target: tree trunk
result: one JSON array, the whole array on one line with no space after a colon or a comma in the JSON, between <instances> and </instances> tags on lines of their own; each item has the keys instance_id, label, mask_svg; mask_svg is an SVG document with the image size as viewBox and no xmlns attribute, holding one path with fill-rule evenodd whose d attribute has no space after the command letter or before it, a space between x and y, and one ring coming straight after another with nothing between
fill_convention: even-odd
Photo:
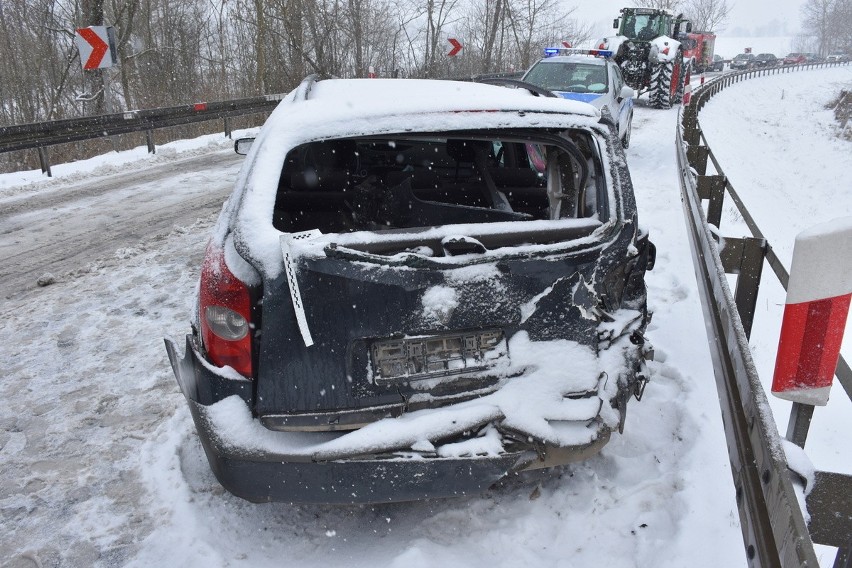
<instances>
[{"instance_id":1,"label":"tree trunk","mask_svg":"<svg viewBox=\"0 0 852 568\"><path fill-rule=\"evenodd\" d=\"M84 115L100 115L105 113L106 106L105 91L106 87L104 73L102 69L83 70L85 88L84 99ZM83 23L82 27L104 25L104 19L103 0L82 0L81 4Z\"/></svg>"}]
</instances>

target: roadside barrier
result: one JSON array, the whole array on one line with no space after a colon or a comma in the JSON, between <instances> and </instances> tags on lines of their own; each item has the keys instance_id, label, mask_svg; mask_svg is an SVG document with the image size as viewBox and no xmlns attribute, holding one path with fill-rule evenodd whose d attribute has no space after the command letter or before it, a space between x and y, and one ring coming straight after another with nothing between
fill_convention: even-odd
<instances>
[{"instance_id":1,"label":"roadside barrier","mask_svg":"<svg viewBox=\"0 0 852 568\"><path fill-rule=\"evenodd\" d=\"M717 162L701 130L697 114L708 100L732 84L756 77L845 64L823 64L769 68L724 74L704 84L692 93L692 105L681 107L676 135L676 148L683 205L719 395L746 554L750 566L818 567L813 543L838 547L835 568L852 566L852 475L817 471L807 495L808 523L804 518L792 485L798 474L790 470L780 436L750 352L749 341L764 259L786 290L790 277ZM814 408L812 403L794 402L785 439L804 448ZM720 226L725 196L734 203L753 236L741 238L723 236ZM840 356L834 374L852 400L852 370ZM727 274L737 274L734 294L728 285ZM830 293L844 289L845 282L840 282ZM708 174L709 165L715 172Z\"/></svg>"},{"instance_id":2,"label":"roadside barrier","mask_svg":"<svg viewBox=\"0 0 852 568\"><path fill-rule=\"evenodd\" d=\"M153 130L213 120L223 120L224 134L230 138L231 133L230 118L242 115L271 112L284 95L277 94L218 102L207 102L164 108L128 111L119 113L28 124L0 127L0 153L32 149L37 149L42 172L51 177L50 164L47 151L48 146L134 132L144 132L149 153L155 153Z\"/></svg>"}]
</instances>

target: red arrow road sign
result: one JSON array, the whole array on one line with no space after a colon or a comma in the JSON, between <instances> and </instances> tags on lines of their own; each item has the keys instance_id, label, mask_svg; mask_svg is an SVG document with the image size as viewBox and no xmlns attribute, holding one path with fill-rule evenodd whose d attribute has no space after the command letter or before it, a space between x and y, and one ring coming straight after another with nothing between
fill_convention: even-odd
<instances>
[{"instance_id":1,"label":"red arrow road sign","mask_svg":"<svg viewBox=\"0 0 852 568\"><path fill-rule=\"evenodd\" d=\"M91 70L106 67L111 67L113 63L109 43L108 45L109 37L107 27L103 26L91 26L86 28L77 29L77 44L84 70Z\"/></svg>"},{"instance_id":2,"label":"red arrow road sign","mask_svg":"<svg viewBox=\"0 0 852 568\"><path fill-rule=\"evenodd\" d=\"M462 44L457 40L453 38L449 38L448 40L453 47L447 54L449 56L454 56L459 53L462 49Z\"/></svg>"}]
</instances>

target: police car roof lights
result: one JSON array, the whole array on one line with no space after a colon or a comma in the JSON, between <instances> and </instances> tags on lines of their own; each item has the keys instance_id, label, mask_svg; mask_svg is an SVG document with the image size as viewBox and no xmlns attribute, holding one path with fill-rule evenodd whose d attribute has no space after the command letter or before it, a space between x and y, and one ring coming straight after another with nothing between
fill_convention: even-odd
<instances>
[{"instance_id":1,"label":"police car roof lights","mask_svg":"<svg viewBox=\"0 0 852 568\"><path fill-rule=\"evenodd\" d=\"M581 49L558 47L548 47L543 49L545 57L551 57L559 55L590 55L608 58L613 56L613 50L589 49Z\"/></svg>"}]
</instances>

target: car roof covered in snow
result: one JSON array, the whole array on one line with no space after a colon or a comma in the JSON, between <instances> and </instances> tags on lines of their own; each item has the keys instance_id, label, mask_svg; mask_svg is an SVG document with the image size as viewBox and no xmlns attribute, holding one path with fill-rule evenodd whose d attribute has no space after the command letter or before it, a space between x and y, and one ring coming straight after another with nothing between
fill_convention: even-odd
<instances>
[{"instance_id":1,"label":"car roof covered in snow","mask_svg":"<svg viewBox=\"0 0 852 568\"><path fill-rule=\"evenodd\" d=\"M466 81L411 79L333 79L318 81L312 84L304 83L285 98L276 110L278 114L296 114L308 120L321 122L339 117L369 117L450 112L481 111L521 111L568 114L598 118L598 114L593 108L580 104L565 105L562 101L532 95L529 91Z\"/></svg>"}]
</instances>

